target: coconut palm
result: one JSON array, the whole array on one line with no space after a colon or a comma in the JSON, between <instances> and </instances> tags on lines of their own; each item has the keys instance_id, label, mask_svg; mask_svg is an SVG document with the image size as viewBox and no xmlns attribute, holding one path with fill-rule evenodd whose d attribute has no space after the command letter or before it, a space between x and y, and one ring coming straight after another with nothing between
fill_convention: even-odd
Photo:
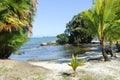
<instances>
[{"instance_id":1,"label":"coconut palm","mask_svg":"<svg viewBox=\"0 0 120 80\"><path fill-rule=\"evenodd\" d=\"M120 40L120 36L119 38L120 32L119 33L120 27L116 27L116 26L120 26L120 24L118 24L115 22L113 26L112 24L112 28L109 28L106 34L106 38L108 39L105 39L109 42L110 52L111 57L116 57L116 54L113 52L112 47L113 43L114 43L119 40ZM114 28L115 27L117 28Z\"/></svg>"},{"instance_id":2,"label":"coconut palm","mask_svg":"<svg viewBox=\"0 0 120 80\"><path fill-rule=\"evenodd\" d=\"M7 0L3 1L1 0L0 4L1 2L0 8L1 6L0 11L0 15L1 13L0 18L0 22L1 20L0 26L1 24L0 29L0 31L7 31L12 32L10 31L14 30L12 31L20 29L23 27L30 27L30 25L31 21L30 21L35 10L34 6L35 7L36 0L33 4L33 0L18 0L20 1L16 0Z\"/></svg>"},{"instance_id":3,"label":"coconut palm","mask_svg":"<svg viewBox=\"0 0 120 80\"><path fill-rule=\"evenodd\" d=\"M10 56L12 52L16 51L23 43L27 41L28 37L28 32L31 32L31 26L32 18L35 12L36 2L36 0L4 0L6 1L0 0L0 45L1 43L0 48L0 57L1 59L5 59L9 57Z\"/></svg>"},{"instance_id":4,"label":"coconut palm","mask_svg":"<svg viewBox=\"0 0 120 80\"><path fill-rule=\"evenodd\" d=\"M110 60L109 59L106 53L105 52L105 40L108 34L107 33L109 32L114 28L116 31L119 26L111 26L114 25L114 24L119 22L119 19L117 15L116 16L117 9L115 9L119 6L116 6L116 3L119 3L120 1L116 0L96 0L95 3L90 10L86 11L85 14L88 19L88 21L89 31L97 36L98 36L99 40L100 40L100 44L102 49L102 54L105 60L106 61Z\"/></svg>"}]
</instances>

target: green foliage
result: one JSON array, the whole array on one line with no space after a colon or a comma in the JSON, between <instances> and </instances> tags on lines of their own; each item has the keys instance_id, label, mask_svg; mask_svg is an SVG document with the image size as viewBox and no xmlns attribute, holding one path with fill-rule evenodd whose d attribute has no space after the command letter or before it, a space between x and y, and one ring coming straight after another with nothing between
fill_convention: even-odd
<instances>
[{"instance_id":1,"label":"green foliage","mask_svg":"<svg viewBox=\"0 0 120 80\"><path fill-rule=\"evenodd\" d=\"M91 42L92 38L92 37L91 33L87 31L87 28L89 27L86 26L85 17L83 16L84 12L80 13L79 14L74 16L71 21L70 21L67 23L65 33L69 35L69 43L76 44L83 43L87 43Z\"/></svg>"},{"instance_id":2,"label":"green foliage","mask_svg":"<svg viewBox=\"0 0 120 80\"><path fill-rule=\"evenodd\" d=\"M92 34L88 31L87 30L88 26L87 28L86 23L85 19L87 19L82 15L85 13L79 13L79 14L74 16L72 19L73 20L71 20L67 23L65 32L64 33L59 35L58 38L59 40L58 41L62 43L66 42L65 43L67 42L68 43L77 45L81 43L90 43L92 39Z\"/></svg>"},{"instance_id":3,"label":"green foliage","mask_svg":"<svg viewBox=\"0 0 120 80\"><path fill-rule=\"evenodd\" d=\"M61 44L63 44L68 43L69 39L67 35L63 33L64 34L61 34L57 35L58 40L57 41Z\"/></svg>"},{"instance_id":4,"label":"green foliage","mask_svg":"<svg viewBox=\"0 0 120 80\"><path fill-rule=\"evenodd\" d=\"M6 0L4 1L0 0L0 57L1 59L5 59L9 57L11 54L13 52L19 49L19 48L23 43L27 41L28 37L28 33L31 32L31 26L32 28L31 22L32 24L33 19L32 19L35 12L36 5L36 1L38 0Z\"/></svg>"},{"instance_id":5,"label":"green foliage","mask_svg":"<svg viewBox=\"0 0 120 80\"><path fill-rule=\"evenodd\" d=\"M104 44L106 40L110 41L110 43L111 45L113 41L119 39L120 39L120 37L118 36L120 33L120 15L119 17L118 12L120 12L120 9L118 3L119 5L120 1L118 0L95 0L95 2L92 7L92 8L87 11L86 10L84 15L86 16L87 24L89 32L95 35L99 38L101 44L103 57L105 58L105 61L109 60L107 54L105 52L105 44Z\"/></svg>"},{"instance_id":6,"label":"green foliage","mask_svg":"<svg viewBox=\"0 0 120 80\"><path fill-rule=\"evenodd\" d=\"M71 63L70 63L67 65L71 66L74 72L74 76L76 76L76 70L79 66L83 66L85 62L85 60L84 59L79 61L78 63L78 55L74 56L74 54L72 54L72 58Z\"/></svg>"},{"instance_id":7,"label":"green foliage","mask_svg":"<svg viewBox=\"0 0 120 80\"><path fill-rule=\"evenodd\" d=\"M4 66L1 66L0 69L0 73L1 71L0 75L3 73L11 71L13 71L13 69L12 68L8 68Z\"/></svg>"},{"instance_id":8,"label":"green foliage","mask_svg":"<svg viewBox=\"0 0 120 80\"><path fill-rule=\"evenodd\" d=\"M112 1L108 0L95 0L95 3L92 8L87 11L86 10L84 15L87 17L86 22L89 29L88 30L95 35L97 35L100 40L103 40L100 38L104 37L102 38L108 39L110 36L114 38L115 40L118 36L116 35L120 33L120 31L119 33L120 27L119 28L120 24L120 21L119 23L120 18L119 15L116 14L120 11L120 9L117 8L119 8L118 3L120 3L120 1L116 0L110 0ZM114 36L111 36L112 35Z\"/></svg>"},{"instance_id":9,"label":"green foliage","mask_svg":"<svg viewBox=\"0 0 120 80\"><path fill-rule=\"evenodd\" d=\"M89 77L85 76L87 77L85 77L78 80L97 80L97 79Z\"/></svg>"},{"instance_id":10,"label":"green foliage","mask_svg":"<svg viewBox=\"0 0 120 80\"><path fill-rule=\"evenodd\" d=\"M16 80L22 80L20 77L14 76L13 79Z\"/></svg>"},{"instance_id":11,"label":"green foliage","mask_svg":"<svg viewBox=\"0 0 120 80\"><path fill-rule=\"evenodd\" d=\"M9 33L9 34L5 32L1 32L0 35L0 45L1 43L0 48L0 58L5 58L9 57L11 53L16 51L21 47L19 46L24 45L22 44L28 40L27 35L27 33L25 33L22 31L17 32L19 31L13 33ZM5 54L6 54L6 56L2 56Z\"/></svg>"},{"instance_id":12,"label":"green foliage","mask_svg":"<svg viewBox=\"0 0 120 80\"><path fill-rule=\"evenodd\" d=\"M29 21L26 19L29 18L28 13L29 11L30 13L30 4L27 3L31 1L29 0L21 0L17 1L13 0L6 0L4 1L0 1L1 5L0 6L2 9L0 9L0 20L1 22L0 31L9 31L10 32L21 29L23 27L29 26Z\"/></svg>"},{"instance_id":13,"label":"green foliage","mask_svg":"<svg viewBox=\"0 0 120 80\"><path fill-rule=\"evenodd\" d=\"M5 47L3 46L7 47L6 46L14 48L13 52L14 51L16 51L22 44L28 40L27 35L28 34L21 32L23 31L17 32L19 31L12 33L7 34L9 33L4 32L0 33L0 45L1 43L0 48L4 47L3 48ZM5 36L7 37L4 37Z\"/></svg>"},{"instance_id":14,"label":"green foliage","mask_svg":"<svg viewBox=\"0 0 120 80\"><path fill-rule=\"evenodd\" d=\"M44 80L40 77L36 77L38 78L32 78L32 80Z\"/></svg>"}]
</instances>

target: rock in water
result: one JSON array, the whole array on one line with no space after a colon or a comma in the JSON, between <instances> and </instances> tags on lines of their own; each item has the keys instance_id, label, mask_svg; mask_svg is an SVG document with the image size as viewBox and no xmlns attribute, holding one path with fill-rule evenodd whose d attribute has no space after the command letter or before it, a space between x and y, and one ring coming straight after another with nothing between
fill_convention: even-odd
<instances>
[{"instance_id":1,"label":"rock in water","mask_svg":"<svg viewBox=\"0 0 120 80\"><path fill-rule=\"evenodd\" d=\"M40 45L43 46L47 46L49 44L45 43L41 43Z\"/></svg>"}]
</instances>

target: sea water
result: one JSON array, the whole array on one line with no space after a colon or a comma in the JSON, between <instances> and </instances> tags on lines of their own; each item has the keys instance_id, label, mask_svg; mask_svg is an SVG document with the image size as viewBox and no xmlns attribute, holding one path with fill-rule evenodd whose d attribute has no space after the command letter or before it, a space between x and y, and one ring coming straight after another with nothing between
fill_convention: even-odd
<instances>
[{"instance_id":1,"label":"sea water","mask_svg":"<svg viewBox=\"0 0 120 80\"><path fill-rule=\"evenodd\" d=\"M14 54L14 53L9 57L10 59L19 60L25 61L30 60L53 60L65 58L70 58L72 53L73 48L70 47L72 46L60 45L54 45L56 46L52 45L44 46L40 46L41 43L46 42L50 42L58 39L55 37L43 37L41 38L30 38L28 42L27 42L18 50L17 54Z\"/></svg>"}]
</instances>

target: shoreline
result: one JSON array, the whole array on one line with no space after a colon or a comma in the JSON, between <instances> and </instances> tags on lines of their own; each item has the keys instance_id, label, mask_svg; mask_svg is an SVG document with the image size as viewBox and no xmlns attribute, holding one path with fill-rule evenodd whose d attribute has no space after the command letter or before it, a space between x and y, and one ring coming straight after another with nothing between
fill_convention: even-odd
<instances>
[{"instance_id":1,"label":"shoreline","mask_svg":"<svg viewBox=\"0 0 120 80\"><path fill-rule=\"evenodd\" d=\"M120 74L119 63L120 65L120 57L119 53L117 53L118 57L117 61L116 59L115 61L114 59L108 62L104 62L103 58L101 58L102 54L98 49L100 49L98 44L89 45L91 44L85 46L89 46L90 49L91 50L82 55L83 59L84 57L83 56L86 56L90 59L90 60L85 63L85 66L78 67L77 72L77 77L73 77L72 74L73 76L72 72L73 72L71 67L67 65L71 60L72 59L67 59L67 62L66 59L61 60L65 62L61 62L60 60L44 61L40 62L42 61L32 62L27 62L29 63L36 66L41 66L46 68L50 70L52 75L47 76L53 79L50 80L54 79L53 80L59 79L57 80L78 80L84 78L87 80L91 79L92 80L119 80L120 78L120 76L117 74ZM81 56L79 57L81 59ZM68 76L65 75L70 75ZM61 76L58 76L59 75Z\"/></svg>"},{"instance_id":2,"label":"shoreline","mask_svg":"<svg viewBox=\"0 0 120 80\"><path fill-rule=\"evenodd\" d=\"M84 66L78 67L77 72L77 76L75 77L73 77L73 72L72 68L67 64L71 61L71 58L68 59L64 58L56 60L40 61L34 60L36 61L26 61L8 60L0 60L0 75L0 80L17 80L17 78L21 80L79 80L83 79L87 80L91 79L92 80L119 80L120 78L119 74L120 74L120 56L118 52L117 56L118 54L118 59L116 60L112 60L108 62L104 62L103 59L97 60L94 58L98 58L102 55L101 52L97 51L99 46L96 47L96 45L89 45L90 49L91 50L87 52L78 58L80 60L82 58L92 58L92 60L87 61ZM4 70L4 75L3 73ZM85 57L86 56L88 57ZM22 73L24 74L21 74ZM28 75L25 75L26 74Z\"/></svg>"}]
</instances>

